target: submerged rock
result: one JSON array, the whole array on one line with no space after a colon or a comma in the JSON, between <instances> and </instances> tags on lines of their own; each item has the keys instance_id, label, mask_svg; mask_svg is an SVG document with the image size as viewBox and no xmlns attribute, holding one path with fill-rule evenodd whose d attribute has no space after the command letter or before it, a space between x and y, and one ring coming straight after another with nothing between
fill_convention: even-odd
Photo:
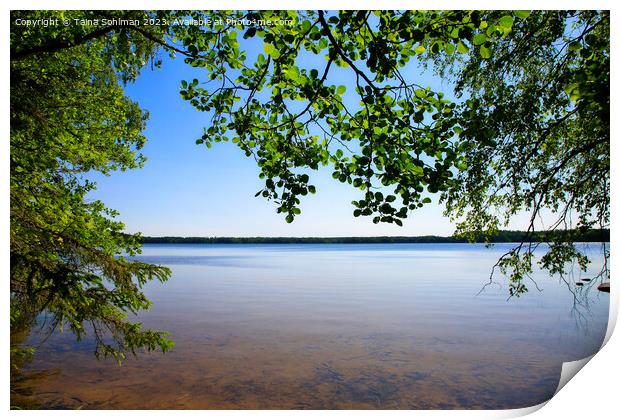
<instances>
[{"instance_id":1,"label":"submerged rock","mask_svg":"<svg viewBox=\"0 0 620 420\"><path fill-rule=\"evenodd\" d=\"M598 290L604 292L610 293L610 283L608 282L604 283L603 283L598 286Z\"/></svg>"}]
</instances>

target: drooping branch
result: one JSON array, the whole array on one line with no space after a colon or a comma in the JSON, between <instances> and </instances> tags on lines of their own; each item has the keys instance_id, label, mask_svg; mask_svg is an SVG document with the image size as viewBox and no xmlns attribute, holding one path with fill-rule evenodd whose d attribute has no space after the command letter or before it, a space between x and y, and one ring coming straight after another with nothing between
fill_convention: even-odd
<instances>
[{"instance_id":1,"label":"drooping branch","mask_svg":"<svg viewBox=\"0 0 620 420\"><path fill-rule=\"evenodd\" d=\"M369 79L367 75L356 66L342 50L338 42L334 37L324 16L324 12L320 10L318 12L319 16L319 20L323 29L336 53L340 56L342 60L346 62L354 71L358 76L365 80L368 85L375 90L378 90L374 83Z\"/></svg>"}]
</instances>

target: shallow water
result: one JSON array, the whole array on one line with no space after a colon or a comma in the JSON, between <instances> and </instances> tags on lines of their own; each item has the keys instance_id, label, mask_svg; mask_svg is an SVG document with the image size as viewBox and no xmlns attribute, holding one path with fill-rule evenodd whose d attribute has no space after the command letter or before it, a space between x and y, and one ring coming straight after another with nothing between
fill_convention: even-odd
<instances>
[{"instance_id":1,"label":"shallow water","mask_svg":"<svg viewBox=\"0 0 620 420\"><path fill-rule=\"evenodd\" d=\"M149 284L145 289L154 306L140 316L144 326L172 332L175 348L168 354L142 354L119 365L112 361L96 361L91 340L76 343L70 333L55 334L42 344L27 370L40 375L27 384L35 399L46 407L114 408L281 409L363 409L522 408L550 399L558 384L562 362L583 358L599 350L606 330L610 295L598 292L593 282L573 291L561 280L536 271L533 277L542 292L529 282L530 293L509 300L505 280L497 274L498 285L489 285L478 295L498 257L511 246L501 243L490 249L473 244L382 244L362 245L145 245L142 260L171 267L174 276L165 284ZM591 244L592 269L600 266L600 245ZM576 271L568 282L587 276ZM31 342L39 340L34 333Z\"/></svg>"}]
</instances>

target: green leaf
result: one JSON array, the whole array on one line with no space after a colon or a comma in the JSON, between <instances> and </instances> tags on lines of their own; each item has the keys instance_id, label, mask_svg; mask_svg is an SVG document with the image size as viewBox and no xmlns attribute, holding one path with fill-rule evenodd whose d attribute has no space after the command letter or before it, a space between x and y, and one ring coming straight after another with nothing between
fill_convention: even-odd
<instances>
[{"instance_id":1,"label":"green leaf","mask_svg":"<svg viewBox=\"0 0 620 420\"><path fill-rule=\"evenodd\" d=\"M274 59L278 59L280 56L280 52L276 49L274 45L267 43L265 43L264 46L264 51L270 56Z\"/></svg>"},{"instance_id":2,"label":"green leaf","mask_svg":"<svg viewBox=\"0 0 620 420\"><path fill-rule=\"evenodd\" d=\"M245 39L251 38L255 36L256 32L256 28L252 26L253 27L248 28L248 29L245 33L243 37Z\"/></svg>"},{"instance_id":3,"label":"green leaf","mask_svg":"<svg viewBox=\"0 0 620 420\"><path fill-rule=\"evenodd\" d=\"M446 52L447 55L451 55L455 52L456 48L455 44L447 43L444 48Z\"/></svg>"},{"instance_id":4,"label":"green leaf","mask_svg":"<svg viewBox=\"0 0 620 420\"><path fill-rule=\"evenodd\" d=\"M480 45L486 42L487 41L487 37L485 34L481 33L474 35L472 42L475 45Z\"/></svg>"},{"instance_id":5,"label":"green leaf","mask_svg":"<svg viewBox=\"0 0 620 420\"><path fill-rule=\"evenodd\" d=\"M457 51L462 54L466 54L469 50L469 46L468 48L464 43L460 42L457 45Z\"/></svg>"},{"instance_id":6,"label":"green leaf","mask_svg":"<svg viewBox=\"0 0 620 420\"><path fill-rule=\"evenodd\" d=\"M514 15L520 19L524 19L528 17L531 13L531 11L527 10L516 10L518 11L514 11Z\"/></svg>"},{"instance_id":7,"label":"green leaf","mask_svg":"<svg viewBox=\"0 0 620 420\"><path fill-rule=\"evenodd\" d=\"M287 77L288 78L295 82L299 82L301 80L301 76L298 67L293 65L287 69L285 73Z\"/></svg>"},{"instance_id":8,"label":"green leaf","mask_svg":"<svg viewBox=\"0 0 620 420\"><path fill-rule=\"evenodd\" d=\"M565 87L565 91L569 96L572 101L576 101L581 97L581 93L579 87L579 83L571 83Z\"/></svg>"},{"instance_id":9,"label":"green leaf","mask_svg":"<svg viewBox=\"0 0 620 420\"><path fill-rule=\"evenodd\" d=\"M482 45L480 48L480 56L485 59L489 59L491 56L491 50L486 47L487 46Z\"/></svg>"},{"instance_id":10,"label":"green leaf","mask_svg":"<svg viewBox=\"0 0 620 420\"><path fill-rule=\"evenodd\" d=\"M337 87L337 92L341 97L346 91L346 86L342 85L341 85Z\"/></svg>"},{"instance_id":11,"label":"green leaf","mask_svg":"<svg viewBox=\"0 0 620 420\"><path fill-rule=\"evenodd\" d=\"M417 54L421 54L425 52L426 50L426 48L422 45L418 45L414 50L415 53Z\"/></svg>"},{"instance_id":12,"label":"green leaf","mask_svg":"<svg viewBox=\"0 0 620 420\"><path fill-rule=\"evenodd\" d=\"M424 172L424 171L423 167L417 166L415 166L411 168L411 172L419 176L423 176Z\"/></svg>"},{"instance_id":13,"label":"green leaf","mask_svg":"<svg viewBox=\"0 0 620 420\"><path fill-rule=\"evenodd\" d=\"M509 15L506 15L501 18L500 17L499 24L503 27L508 29L512 28L514 22L514 18L513 17Z\"/></svg>"}]
</instances>

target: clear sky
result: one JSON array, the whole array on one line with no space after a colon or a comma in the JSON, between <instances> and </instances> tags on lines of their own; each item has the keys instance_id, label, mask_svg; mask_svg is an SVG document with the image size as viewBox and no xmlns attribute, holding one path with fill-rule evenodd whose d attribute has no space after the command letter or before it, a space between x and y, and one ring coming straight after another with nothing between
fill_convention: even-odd
<instances>
[{"instance_id":1,"label":"clear sky","mask_svg":"<svg viewBox=\"0 0 620 420\"><path fill-rule=\"evenodd\" d=\"M209 120L209 114L197 111L179 95L180 80L195 78L206 80L206 74L185 64L182 59L171 60L162 54L164 61L161 69L145 68L138 80L126 87L126 93L151 113L145 134L149 140L141 152L148 158L143 169L113 173L109 176L92 175L99 188L89 196L101 200L109 207L118 210L128 232L140 232L147 236L352 236L398 235L451 235L455 227L442 214L444 209L435 202L412 213L402 227L388 224L374 225L369 217L354 218L351 201L361 198L360 191L332 179L330 167L311 173L311 183L317 187L317 194L302 197L301 213L292 224L285 223L283 214L276 214L276 204L254 194L264 187L256 163L232 143L215 143L211 149L195 144ZM450 86L432 75L420 74L416 68L418 83L446 91ZM332 83L348 84L350 93L354 90L347 80L331 80Z\"/></svg>"}]
</instances>

